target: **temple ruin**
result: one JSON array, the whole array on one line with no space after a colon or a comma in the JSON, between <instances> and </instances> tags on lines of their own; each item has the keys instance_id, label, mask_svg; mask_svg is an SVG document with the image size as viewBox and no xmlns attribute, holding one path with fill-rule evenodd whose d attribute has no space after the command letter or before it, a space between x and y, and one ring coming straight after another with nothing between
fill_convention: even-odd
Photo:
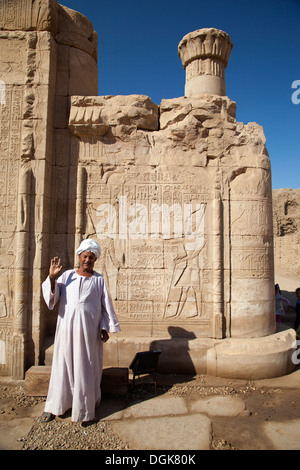
<instances>
[{"instance_id":1,"label":"temple ruin","mask_svg":"<svg viewBox=\"0 0 300 470\"><path fill-rule=\"evenodd\" d=\"M0 5L0 160L3 184L1 190L0 341L0 374L23 378L29 367L51 364L51 352L57 311L49 312L42 298L41 284L47 275L51 256L60 255L66 270L77 264L74 253L82 238L98 239L103 251L95 267L106 279L122 330L105 345L105 365L127 368L136 352L153 348L161 349L160 372L199 373L240 378L266 378L287 374L294 368L291 358L295 336L293 329L277 332L275 324L271 171L263 130L258 124L236 122L236 105L226 94L225 71L232 47L229 35L215 28L200 29L186 35L179 43L178 52L186 72L185 96L164 100L158 105L145 95L115 96L98 96L97 36L90 21L81 14L59 4L54 0L3 0Z\"/></svg>"}]
</instances>

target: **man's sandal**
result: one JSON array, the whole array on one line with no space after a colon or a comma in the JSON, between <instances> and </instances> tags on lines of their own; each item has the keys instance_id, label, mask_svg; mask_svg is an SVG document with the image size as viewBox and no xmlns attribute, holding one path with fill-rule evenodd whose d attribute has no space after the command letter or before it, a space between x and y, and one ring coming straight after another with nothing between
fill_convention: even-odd
<instances>
[{"instance_id":1,"label":"man's sandal","mask_svg":"<svg viewBox=\"0 0 300 470\"><path fill-rule=\"evenodd\" d=\"M40 417L40 421L45 422L43 423L47 423L51 421L55 418L55 417L56 416L51 413L43 412L42 416Z\"/></svg>"}]
</instances>

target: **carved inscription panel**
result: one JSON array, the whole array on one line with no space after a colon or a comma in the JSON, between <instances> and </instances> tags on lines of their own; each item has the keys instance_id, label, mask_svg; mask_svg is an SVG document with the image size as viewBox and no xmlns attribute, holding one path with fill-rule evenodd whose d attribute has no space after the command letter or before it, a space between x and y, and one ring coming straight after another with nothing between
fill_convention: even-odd
<instances>
[{"instance_id":1,"label":"carved inscription panel","mask_svg":"<svg viewBox=\"0 0 300 470\"><path fill-rule=\"evenodd\" d=\"M1 177L0 198L0 247L1 259L0 282L0 337L1 345L0 369L4 372L10 368L10 355L8 345L12 335L7 335L7 331L11 329L11 325L13 312L12 306L13 294L13 273L15 258L14 242L17 222L17 205L19 162L21 135L23 86L2 85L2 89L0 109L0 173Z\"/></svg>"},{"instance_id":2,"label":"carved inscription panel","mask_svg":"<svg viewBox=\"0 0 300 470\"><path fill-rule=\"evenodd\" d=\"M1 4L0 9L3 25L8 29L22 29L23 27L27 28L31 26L31 3L27 0L19 0L18 2L19 4L17 9L15 0L2 0Z\"/></svg>"},{"instance_id":3,"label":"carved inscription panel","mask_svg":"<svg viewBox=\"0 0 300 470\"><path fill-rule=\"evenodd\" d=\"M96 237L100 243L102 250L101 258L97 262L96 268L104 275L119 316L128 321L178 321L185 319L192 321L210 323L209 307L204 304L211 294L210 289L212 277L211 264L207 262L207 253L206 238L211 224L206 214L210 211L211 199L210 191L203 183L203 174L191 175L174 168L156 170L145 166L103 174L103 169L93 165L85 166L86 173L86 217L85 236Z\"/></svg>"},{"instance_id":4,"label":"carved inscription panel","mask_svg":"<svg viewBox=\"0 0 300 470\"><path fill-rule=\"evenodd\" d=\"M105 98L93 103L93 118L78 101L73 103L74 110L70 124L71 130L79 137L79 169L77 179L76 220L76 238L97 237L102 247L102 255L96 266L104 275L123 325L130 325L129 331L136 335L147 323L149 333L156 331L154 326L187 325L198 336L220 338L231 335L234 316L243 316L237 302L252 281L265 280L258 301L262 307L258 314L264 316L265 299L269 296L268 284L272 276L272 247L270 169L264 146L264 137L258 126L236 125L231 112L224 112L232 106L228 99L219 98L212 107L209 98L189 101L184 98L166 101L159 110L160 128L151 132L145 123L136 122L136 109L129 105L120 115L120 98L114 97L115 107L99 122L99 111L105 104ZM243 333L248 324L235 322L235 334ZM252 304L247 306L247 312L257 311ZM244 167L250 156L251 167Z\"/></svg>"},{"instance_id":5,"label":"carved inscription panel","mask_svg":"<svg viewBox=\"0 0 300 470\"><path fill-rule=\"evenodd\" d=\"M21 127L22 107L23 91L23 87L6 85L5 90L5 99L0 107L0 173L2 183L0 189L0 214L1 230L6 232L11 230L13 233L16 223L16 211L17 197L16 199L18 180L19 158Z\"/></svg>"}]
</instances>

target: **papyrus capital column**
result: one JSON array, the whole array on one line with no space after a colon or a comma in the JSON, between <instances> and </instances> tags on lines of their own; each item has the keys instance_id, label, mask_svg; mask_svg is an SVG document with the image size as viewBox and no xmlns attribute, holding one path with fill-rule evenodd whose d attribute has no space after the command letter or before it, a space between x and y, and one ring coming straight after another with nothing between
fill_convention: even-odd
<instances>
[{"instance_id":1,"label":"papyrus capital column","mask_svg":"<svg viewBox=\"0 0 300 470\"><path fill-rule=\"evenodd\" d=\"M200 94L212 94L226 96L225 71L233 45L228 34L220 30L212 28L205 28L190 33L183 37L178 47L178 52L186 72L185 96L189 97Z\"/></svg>"}]
</instances>

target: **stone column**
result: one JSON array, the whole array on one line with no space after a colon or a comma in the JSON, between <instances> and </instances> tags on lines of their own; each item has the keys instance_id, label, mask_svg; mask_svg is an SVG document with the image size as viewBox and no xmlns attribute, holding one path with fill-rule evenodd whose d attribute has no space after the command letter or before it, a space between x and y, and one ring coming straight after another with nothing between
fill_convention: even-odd
<instances>
[{"instance_id":1,"label":"stone column","mask_svg":"<svg viewBox=\"0 0 300 470\"><path fill-rule=\"evenodd\" d=\"M47 244L47 224L48 216L44 210L47 205L47 189L50 173L46 173L46 162L52 163L52 122L56 67L56 44L55 39L58 20L56 0L1 0L0 5L0 79L2 83L2 92L0 110L0 159L2 186L0 198L1 214L0 235L1 241L0 291L7 307L5 314L0 317L0 339L3 352L1 359L1 373L23 380L26 368L38 357L40 330L41 292L40 287L41 257L36 244L36 240L41 240L44 231L42 251Z\"/></svg>"},{"instance_id":2,"label":"stone column","mask_svg":"<svg viewBox=\"0 0 300 470\"><path fill-rule=\"evenodd\" d=\"M233 45L227 33L213 28L205 28L190 33L183 37L178 47L178 52L186 72L185 96L189 97L201 94L213 94L222 96L226 96L225 71Z\"/></svg>"},{"instance_id":3,"label":"stone column","mask_svg":"<svg viewBox=\"0 0 300 470\"><path fill-rule=\"evenodd\" d=\"M28 275L29 253L30 217L30 197L31 169L24 165L20 170L19 179L18 204L18 212L16 232L16 259L14 273L14 310L13 333L13 369L12 374L15 379L23 378L25 373L25 346L27 322L28 300Z\"/></svg>"},{"instance_id":4,"label":"stone column","mask_svg":"<svg viewBox=\"0 0 300 470\"><path fill-rule=\"evenodd\" d=\"M212 210L213 228L212 240L213 242L213 259L212 263L213 267L213 289L214 307L213 330L213 338L223 338L223 321L224 317L223 308L223 281L224 283L223 268L224 270L222 255L223 225L222 210L223 210L220 190L216 188L214 192L213 206Z\"/></svg>"},{"instance_id":5,"label":"stone column","mask_svg":"<svg viewBox=\"0 0 300 470\"><path fill-rule=\"evenodd\" d=\"M83 238L82 235L84 232L84 220L85 216L84 212L85 190L85 184L86 174L85 169L82 165L78 165L77 180L77 184L76 203L75 226L75 250L79 246ZM78 262L78 257L74 251L74 266L76 266Z\"/></svg>"}]
</instances>

